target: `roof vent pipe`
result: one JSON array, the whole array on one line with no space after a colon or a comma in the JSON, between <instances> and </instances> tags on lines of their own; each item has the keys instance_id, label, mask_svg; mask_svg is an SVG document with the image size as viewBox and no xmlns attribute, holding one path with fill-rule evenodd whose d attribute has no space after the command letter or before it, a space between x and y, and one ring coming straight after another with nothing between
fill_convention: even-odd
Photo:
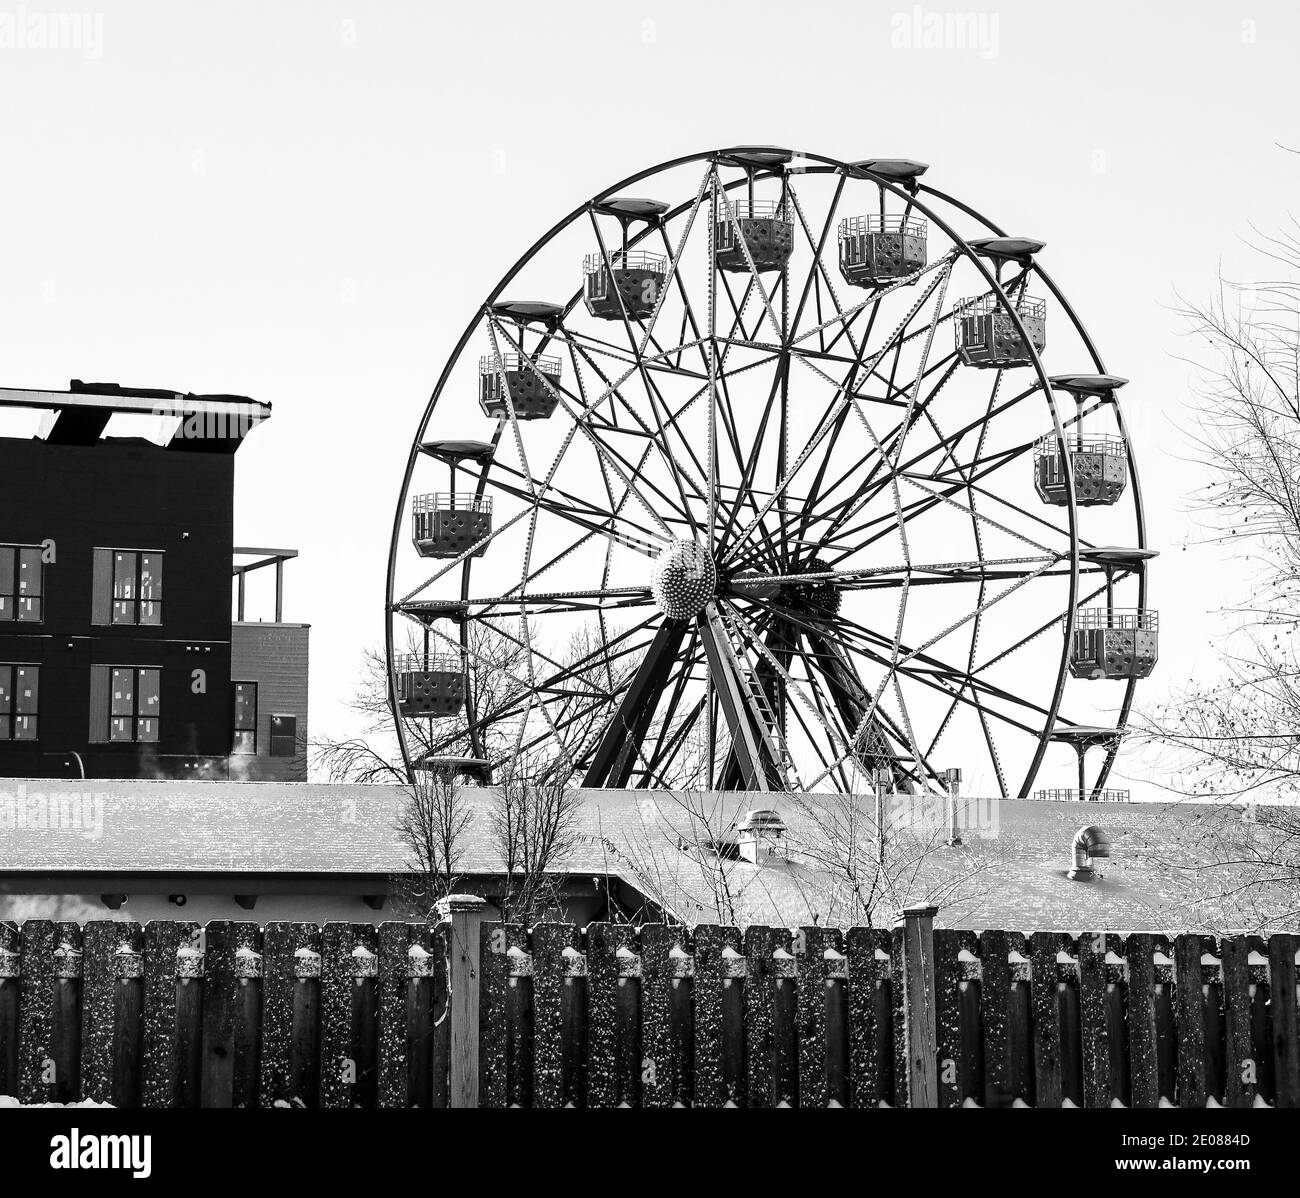
<instances>
[{"instance_id":1,"label":"roof vent pipe","mask_svg":"<svg viewBox=\"0 0 1300 1198\"><path fill-rule=\"evenodd\" d=\"M1095 881L1096 874L1092 866L1092 859L1097 858L1111 858L1111 840L1104 830L1096 826L1085 826L1075 833L1072 843L1072 866L1067 875L1071 881Z\"/></svg>"}]
</instances>

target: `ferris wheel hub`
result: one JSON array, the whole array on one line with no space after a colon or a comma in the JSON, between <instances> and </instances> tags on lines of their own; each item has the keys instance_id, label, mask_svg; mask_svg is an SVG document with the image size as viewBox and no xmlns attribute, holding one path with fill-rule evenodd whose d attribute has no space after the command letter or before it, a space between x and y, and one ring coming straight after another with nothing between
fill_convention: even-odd
<instances>
[{"instance_id":1,"label":"ferris wheel hub","mask_svg":"<svg viewBox=\"0 0 1300 1198\"><path fill-rule=\"evenodd\" d=\"M691 619L702 612L717 591L717 568L707 548L692 540L679 538L662 551L656 560L651 581L651 592L656 604L665 616L675 619Z\"/></svg>"}]
</instances>

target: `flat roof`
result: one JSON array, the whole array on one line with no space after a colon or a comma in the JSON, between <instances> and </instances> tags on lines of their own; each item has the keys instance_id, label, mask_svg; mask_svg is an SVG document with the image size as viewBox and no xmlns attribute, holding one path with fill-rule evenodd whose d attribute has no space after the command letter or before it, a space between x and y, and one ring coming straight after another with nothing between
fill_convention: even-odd
<instances>
[{"instance_id":1,"label":"flat roof","mask_svg":"<svg viewBox=\"0 0 1300 1198\"><path fill-rule=\"evenodd\" d=\"M0 409L23 409L50 413L41 426L40 438L50 444L93 445L100 440L112 414L177 418L181 421L166 448L175 449L223 449L232 453L251 429L271 416L271 404L243 396L219 394L202 395L166 389L127 387L114 383L85 383L74 378L66 391L0 387ZM191 423L195 417L206 418L196 430Z\"/></svg>"}]
</instances>

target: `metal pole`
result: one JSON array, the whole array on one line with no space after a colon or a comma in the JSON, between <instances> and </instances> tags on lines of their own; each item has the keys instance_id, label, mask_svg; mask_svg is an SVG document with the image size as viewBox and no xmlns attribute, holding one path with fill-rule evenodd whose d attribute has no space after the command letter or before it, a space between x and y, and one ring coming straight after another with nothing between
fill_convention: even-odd
<instances>
[{"instance_id":1,"label":"metal pole","mask_svg":"<svg viewBox=\"0 0 1300 1198\"><path fill-rule=\"evenodd\" d=\"M892 776L889 770L881 769L876 772L875 782L877 857L878 864L883 866L885 859L885 786L892 784Z\"/></svg>"},{"instance_id":2,"label":"metal pole","mask_svg":"<svg viewBox=\"0 0 1300 1198\"><path fill-rule=\"evenodd\" d=\"M957 846L962 844L962 839L960 833L958 811L960 799L961 770L953 768L945 771L945 778L948 788L949 812L949 838L947 842L950 846Z\"/></svg>"}]
</instances>

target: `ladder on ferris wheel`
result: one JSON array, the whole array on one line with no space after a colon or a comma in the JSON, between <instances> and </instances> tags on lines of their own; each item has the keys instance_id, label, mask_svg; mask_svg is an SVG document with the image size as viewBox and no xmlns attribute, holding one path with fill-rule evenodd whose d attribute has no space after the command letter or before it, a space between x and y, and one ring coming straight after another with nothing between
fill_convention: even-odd
<instances>
[{"instance_id":1,"label":"ladder on ferris wheel","mask_svg":"<svg viewBox=\"0 0 1300 1198\"><path fill-rule=\"evenodd\" d=\"M780 775L780 779L788 789L797 789L797 775L784 733L769 701L765 687L737 647L740 640L736 627L724 612L718 612L725 635L719 638L731 665L746 694L750 710L756 717L768 756Z\"/></svg>"}]
</instances>

